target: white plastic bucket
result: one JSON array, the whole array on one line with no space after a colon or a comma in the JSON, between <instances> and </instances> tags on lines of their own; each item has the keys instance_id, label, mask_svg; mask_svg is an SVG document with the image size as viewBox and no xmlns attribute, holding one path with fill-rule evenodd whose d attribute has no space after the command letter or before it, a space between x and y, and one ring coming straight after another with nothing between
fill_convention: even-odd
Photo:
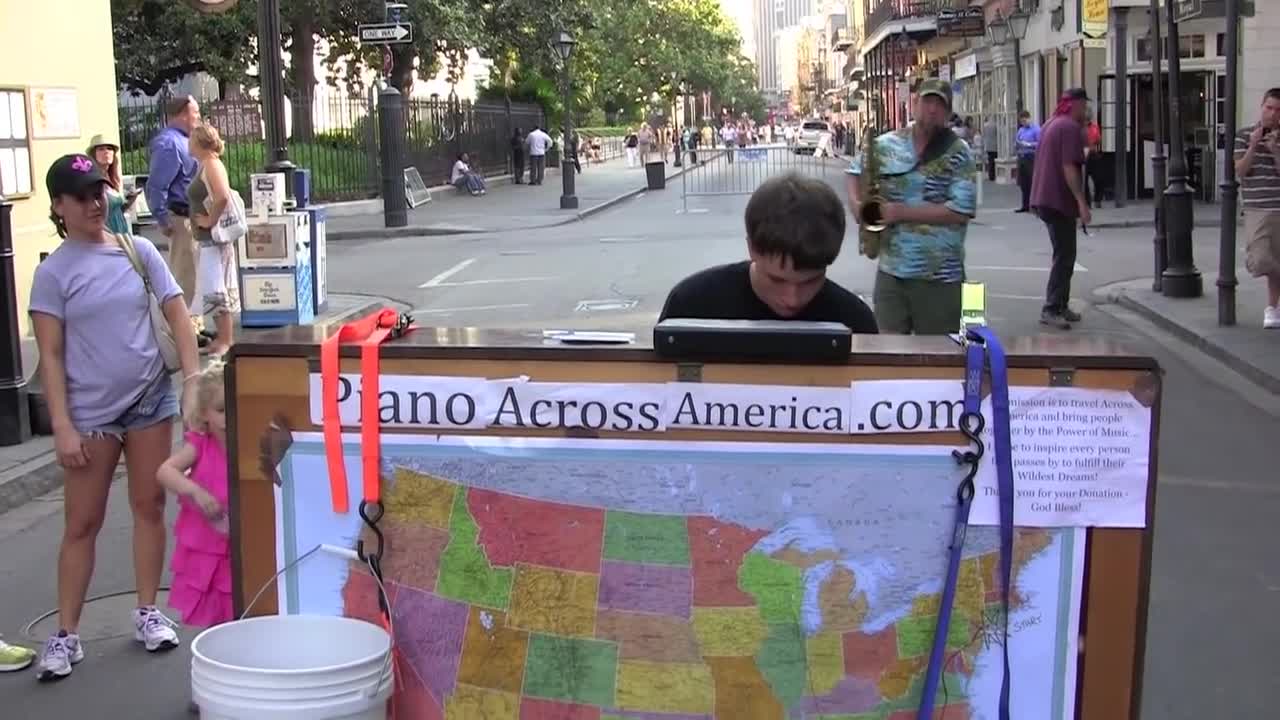
<instances>
[{"instance_id":1,"label":"white plastic bucket","mask_svg":"<svg viewBox=\"0 0 1280 720\"><path fill-rule=\"evenodd\" d=\"M392 643L386 630L365 621L345 617L310 615L279 615L246 619L212 627L199 634L192 643L192 695L203 720L385 720L393 685L392 665L386 661Z\"/></svg>"}]
</instances>

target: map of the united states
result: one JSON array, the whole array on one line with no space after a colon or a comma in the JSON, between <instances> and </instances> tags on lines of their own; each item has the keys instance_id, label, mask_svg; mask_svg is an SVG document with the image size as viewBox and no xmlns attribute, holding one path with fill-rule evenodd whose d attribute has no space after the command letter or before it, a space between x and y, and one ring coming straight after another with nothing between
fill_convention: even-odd
<instances>
[{"instance_id":1,"label":"map of the united states","mask_svg":"<svg viewBox=\"0 0 1280 720\"><path fill-rule=\"evenodd\" d=\"M890 620L872 616L868 589L835 552L793 543L778 528L745 526L706 515L653 514L538 499L459 483L400 467L385 498L387 551L383 566L394 610L402 686L396 696L398 718L478 720L741 720L795 718L835 720L914 720L936 622L939 594L922 591ZM998 552L984 551L963 559L943 685L934 718L962 720L972 717L966 690L980 652L999 640ZM373 580L354 565L342 591L346 614L375 621L377 612ZM1014 545L1015 589L1017 571L1052 542L1050 532L1021 530ZM1014 591L1014 607L1026 600Z\"/></svg>"}]
</instances>

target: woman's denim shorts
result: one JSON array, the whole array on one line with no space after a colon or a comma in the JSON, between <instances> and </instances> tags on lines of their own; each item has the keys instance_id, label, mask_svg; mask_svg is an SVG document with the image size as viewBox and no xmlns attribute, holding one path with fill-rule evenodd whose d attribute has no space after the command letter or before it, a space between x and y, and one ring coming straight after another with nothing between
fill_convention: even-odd
<instances>
[{"instance_id":1,"label":"woman's denim shorts","mask_svg":"<svg viewBox=\"0 0 1280 720\"><path fill-rule=\"evenodd\" d=\"M179 413L179 402L169 373L163 372L144 392L141 398L114 421L100 426L81 430L83 435L96 438L113 437L122 442L126 433L143 429L170 419Z\"/></svg>"}]
</instances>

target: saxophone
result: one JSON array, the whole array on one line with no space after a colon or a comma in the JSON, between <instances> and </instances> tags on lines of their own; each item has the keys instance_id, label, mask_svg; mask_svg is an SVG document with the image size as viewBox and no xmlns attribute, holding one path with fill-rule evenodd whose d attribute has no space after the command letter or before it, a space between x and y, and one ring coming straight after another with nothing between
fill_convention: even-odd
<instances>
[{"instance_id":1,"label":"saxophone","mask_svg":"<svg viewBox=\"0 0 1280 720\"><path fill-rule=\"evenodd\" d=\"M887 226L883 222L883 208L885 201L881 187L881 169L872 128L868 127L864 135L863 149L864 157L862 179L862 201L858 217L859 225L859 253L871 259L877 258L881 248L882 235Z\"/></svg>"}]
</instances>

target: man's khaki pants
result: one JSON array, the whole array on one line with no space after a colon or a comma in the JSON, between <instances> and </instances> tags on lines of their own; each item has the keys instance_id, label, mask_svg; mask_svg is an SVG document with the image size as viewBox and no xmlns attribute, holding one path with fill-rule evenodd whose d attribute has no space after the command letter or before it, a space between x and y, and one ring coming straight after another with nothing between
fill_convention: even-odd
<instances>
[{"instance_id":1,"label":"man's khaki pants","mask_svg":"<svg viewBox=\"0 0 1280 720\"><path fill-rule=\"evenodd\" d=\"M171 216L169 226L171 230L169 237L169 254L168 261L170 269L182 291L187 304L190 309L194 297L196 278L196 256L197 248L188 219Z\"/></svg>"}]
</instances>

